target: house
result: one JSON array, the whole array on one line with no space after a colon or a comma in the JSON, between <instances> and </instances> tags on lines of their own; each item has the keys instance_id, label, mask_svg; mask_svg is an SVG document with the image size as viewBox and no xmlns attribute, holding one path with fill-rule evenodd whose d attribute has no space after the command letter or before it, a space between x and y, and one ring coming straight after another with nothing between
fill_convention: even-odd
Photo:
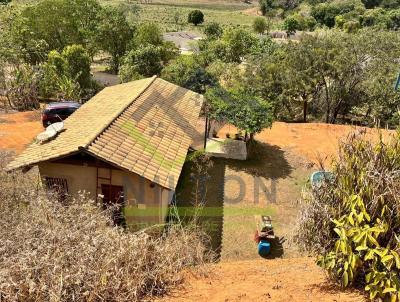
<instances>
[{"instance_id":1,"label":"house","mask_svg":"<svg viewBox=\"0 0 400 302\"><path fill-rule=\"evenodd\" d=\"M75 195L84 190L94 199L101 195L105 203L123 203L126 222L130 227L164 222L169 204L173 196L187 153L192 141L201 134L197 132L196 128L203 101L203 96L156 77L153 77L105 88L82 106L65 121L63 130L50 141L43 143L34 142L20 155L8 165L8 170L31 167L37 164L43 184L63 194ZM141 211L148 213L142 216Z\"/></svg>"}]
</instances>

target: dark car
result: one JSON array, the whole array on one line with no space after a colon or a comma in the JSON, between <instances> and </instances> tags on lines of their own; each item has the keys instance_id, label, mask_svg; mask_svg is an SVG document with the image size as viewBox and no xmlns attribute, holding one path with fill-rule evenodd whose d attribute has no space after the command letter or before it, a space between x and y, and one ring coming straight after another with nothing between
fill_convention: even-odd
<instances>
[{"instance_id":1,"label":"dark car","mask_svg":"<svg viewBox=\"0 0 400 302\"><path fill-rule=\"evenodd\" d=\"M78 109L81 105L81 104L74 102L52 102L54 103L49 103L44 110L42 114L42 122L44 127L46 127L53 123L59 122L66 119L69 116Z\"/></svg>"}]
</instances>

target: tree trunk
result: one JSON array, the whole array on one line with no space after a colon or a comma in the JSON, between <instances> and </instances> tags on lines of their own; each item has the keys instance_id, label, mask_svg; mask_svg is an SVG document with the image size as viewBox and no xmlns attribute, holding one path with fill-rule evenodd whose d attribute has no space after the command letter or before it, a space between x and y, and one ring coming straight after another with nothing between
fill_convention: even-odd
<instances>
[{"instance_id":1,"label":"tree trunk","mask_svg":"<svg viewBox=\"0 0 400 302\"><path fill-rule=\"evenodd\" d=\"M303 103L303 122L306 123L307 121L307 117L308 103L309 102L305 101Z\"/></svg>"}]
</instances>

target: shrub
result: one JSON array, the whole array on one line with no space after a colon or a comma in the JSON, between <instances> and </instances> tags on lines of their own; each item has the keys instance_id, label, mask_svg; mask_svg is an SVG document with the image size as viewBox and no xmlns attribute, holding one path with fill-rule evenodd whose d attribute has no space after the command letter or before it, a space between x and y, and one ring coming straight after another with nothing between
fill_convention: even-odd
<instances>
[{"instance_id":1,"label":"shrub","mask_svg":"<svg viewBox=\"0 0 400 302\"><path fill-rule=\"evenodd\" d=\"M204 22L204 14L199 10L194 10L190 12L188 16L188 22L194 24L196 26Z\"/></svg>"},{"instance_id":2,"label":"shrub","mask_svg":"<svg viewBox=\"0 0 400 302\"><path fill-rule=\"evenodd\" d=\"M299 21L294 15L287 17L284 21L283 28L286 32L288 36L292 35L296 33L296 31L301 29L301 25Z\"/></svg>"},{"instance_id":3,"label":"shrub","mask_svg":"<svg viewBox=\"0 0 400 302\"><path fill-rule=\"evenodd\" d=\"M267 15L266 14L272 10L273 6L273 0L259 0L259 2L260 10L263 16Z\"/></svg>"},{"instance_id":4,"label":"shrub","mask_svg":"<svg viewBox=\"0 0 400 302\"><path fill-rule=\"evenodd\" d=\"M181 281L180 271L186 267L201 263L204 259L205 251L199 230L195 228L186 228L176 225L171 226L161 237L150 236L144 232L134 233L127 232L118 227L112 227L110 217L92 202L83 196L64 205L54 200L53 196L37 190L35 173L29 177L16 174L6 175L1 171L0 210L0 262L0 301L142 301L144 297L161 294Z\"/></svg>"},{"instance_id":5,"label":"shrub","mask_svg":"<svg viewBox=\"0 0 400 302\"><path fill-rule=\"evenodd\" d=\"M9 76L5 77L5 84L4 82L5 92L6 96L9 102L10 107L22 111L26 110L39 109L40 107L38 96L39 75L36 68L30 65L26 64L20 64L17 66L9 69Z\"/></svg>"},{"instance_id":6,"label":"shrub","mask_svg":"<svg viewBox=\"0 0 400 302\"><path fill-rule=\"evenodd\" d=\"M300 221L296 239L299 244L304 248L320 254L318 264L327 270L332 278L340 282L343 287L362 284L369 293L371 298L379 298L385 301L399 301L400 283L399 277L400 271L400 240L399 236L400 228L400 132L392 136L390 142L384 143L382 137L375 143L371 142L371 138L361 134L352 134L345 143L341 145L338 159L333 166L334 180L326 182L315 188L308 196Z\"/></svg>"},{"instance_id":7,"label":"shrub","mask_svg":"<svg viewBox=\"0 0 400 302\"><path fill-rule=\"evenodd\" d=\"M122 81L126 82L138 79L142 77L147 77L159 74L162 70L161 53L160 47L158 47L151 45L146 45L139 49L130 51L124 58L120 71L119 75Z\"/></svg>"},{"instance_id":8,"label":"shrub","mask_svg":"<svg viewBox=\"0 0 400 302\"><path fill-rule=\"evenodd\" d=\"M65 65L65 72L72 78L76 79L82 89L90 89L92 81L90 71L91 60L85 49L80 45L70 45L64 48L62 52L62 56L65 60L66 64Z\"/></svg>"},{"instance_id":9,"label":"shrub","mask_svg":"<svg viewBox=\"0 0 400 302\"><path fill-rule=\"evenodd\" d=\"M348 21L344 23L343 26L344 31L348 33L353 33L357 31L357 30L361 28L360 23L357 21Z\"/></svg>"},{"instance_id":10,"label":"shrub","mask_svg":"<svg viewBox=\"0 0 400 302\"><path fill-rule=\"evenodd\" d=\"M365 8L369 9L374 8L377 6L379 6L382 1L383 0L362 0L360 1L364 4Z\"/></svg>"},{"instance_id":11,"label":"shrub","mask_svg":"<svg viewBox=\"0 0 400 302\"><path fill-rule=\"evenodd\" d=\"M214 77L210 74L191 56L179 56L176 60L172 61L162 72L162 78L178 85L202 94L205 93L206 88L212 86L216 85L217 81Z\"/></svg>"},{"instance_id":12,"label":"shrub","mask_svg":"<svg viewBox=\"0 0 400 302\"><path fill-rule=\"evenodd\" d=\"M98 88L90 73L90 68L91 60L85 49L80 45L70 45L65 48L61 54L55 50L51 51L48 55L47 61L41 66L42 73L39 85L39 90L42 97L53 97L78 101L83 97L91 96Z\"/></svg>"},{"instance_id":13,"label":"shrub","mask_svg":"<svg viewBox=\"0 0 400 302\"><path fill-rule=\"evenodd\" d=\"M208 39L218 39L222 36L223 30L219 23L213 22L211 22L205 26L204 32L206 35Z\"/></svg>"},{"instance_id":14,"label":"shrub","mask_svg":"<svg viewBox=\"0 0 400 302\"><path fill-rule=\"evenodd\" d=\"M334 2L330 3L322 3L317 5L312 8L311 13L312 17L314 17L317 22L322 25L325 25L331 28L335 25L335 17L339 15L347 13L353 11L355 7L354 3L346 1L343 2L335 3Z\"/></svg>"},{"instance_id":15,"label":"shrub","mask_svg":"<svg viewBox=\"0 0 400 302\"><path fill-rule=\"evenodd\" d=\"M161 28L156 24L154 23L144 23L139 26L138 31L135 38L135 42L138 46L141 45L152 44L150 45L158 46L162 45L164 41L163 40Z\"/></svg>"},{"instance_id":16,"label":"shrub","mask_svg":"<svg viewBox=\"0 0 400 302\"><path fill-rule=\"evenodd\" d=\"M254 32L255 32L259 34L263 34L268 28L269 27L267 21L264 17L258 17L254 19L253 24L253 28Z\"/></svg>"}]
</instances>

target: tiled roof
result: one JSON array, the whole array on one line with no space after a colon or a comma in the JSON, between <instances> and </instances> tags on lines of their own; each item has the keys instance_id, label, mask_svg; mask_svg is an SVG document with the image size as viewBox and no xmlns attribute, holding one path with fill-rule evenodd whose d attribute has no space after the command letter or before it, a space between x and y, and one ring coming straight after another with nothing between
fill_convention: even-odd
<instances>
[{"instance_id":1,"label":"tiled roof","mask_svg":"<svg viewBox=\"0 0 400 302\"><path fill-rule=\"evenodd\" d=\"M13 169L69 155L83 150L97 157L114 165L137 174L164 187L171 189L175 189L190 143L197 134L196 127L203 100L202 96L189 90L180 87L155 77L106 88L86 103L65 121L65 131L59 134L55 139L43 144L33 143L7 167Z\"/></svg>"}]
</instances>

